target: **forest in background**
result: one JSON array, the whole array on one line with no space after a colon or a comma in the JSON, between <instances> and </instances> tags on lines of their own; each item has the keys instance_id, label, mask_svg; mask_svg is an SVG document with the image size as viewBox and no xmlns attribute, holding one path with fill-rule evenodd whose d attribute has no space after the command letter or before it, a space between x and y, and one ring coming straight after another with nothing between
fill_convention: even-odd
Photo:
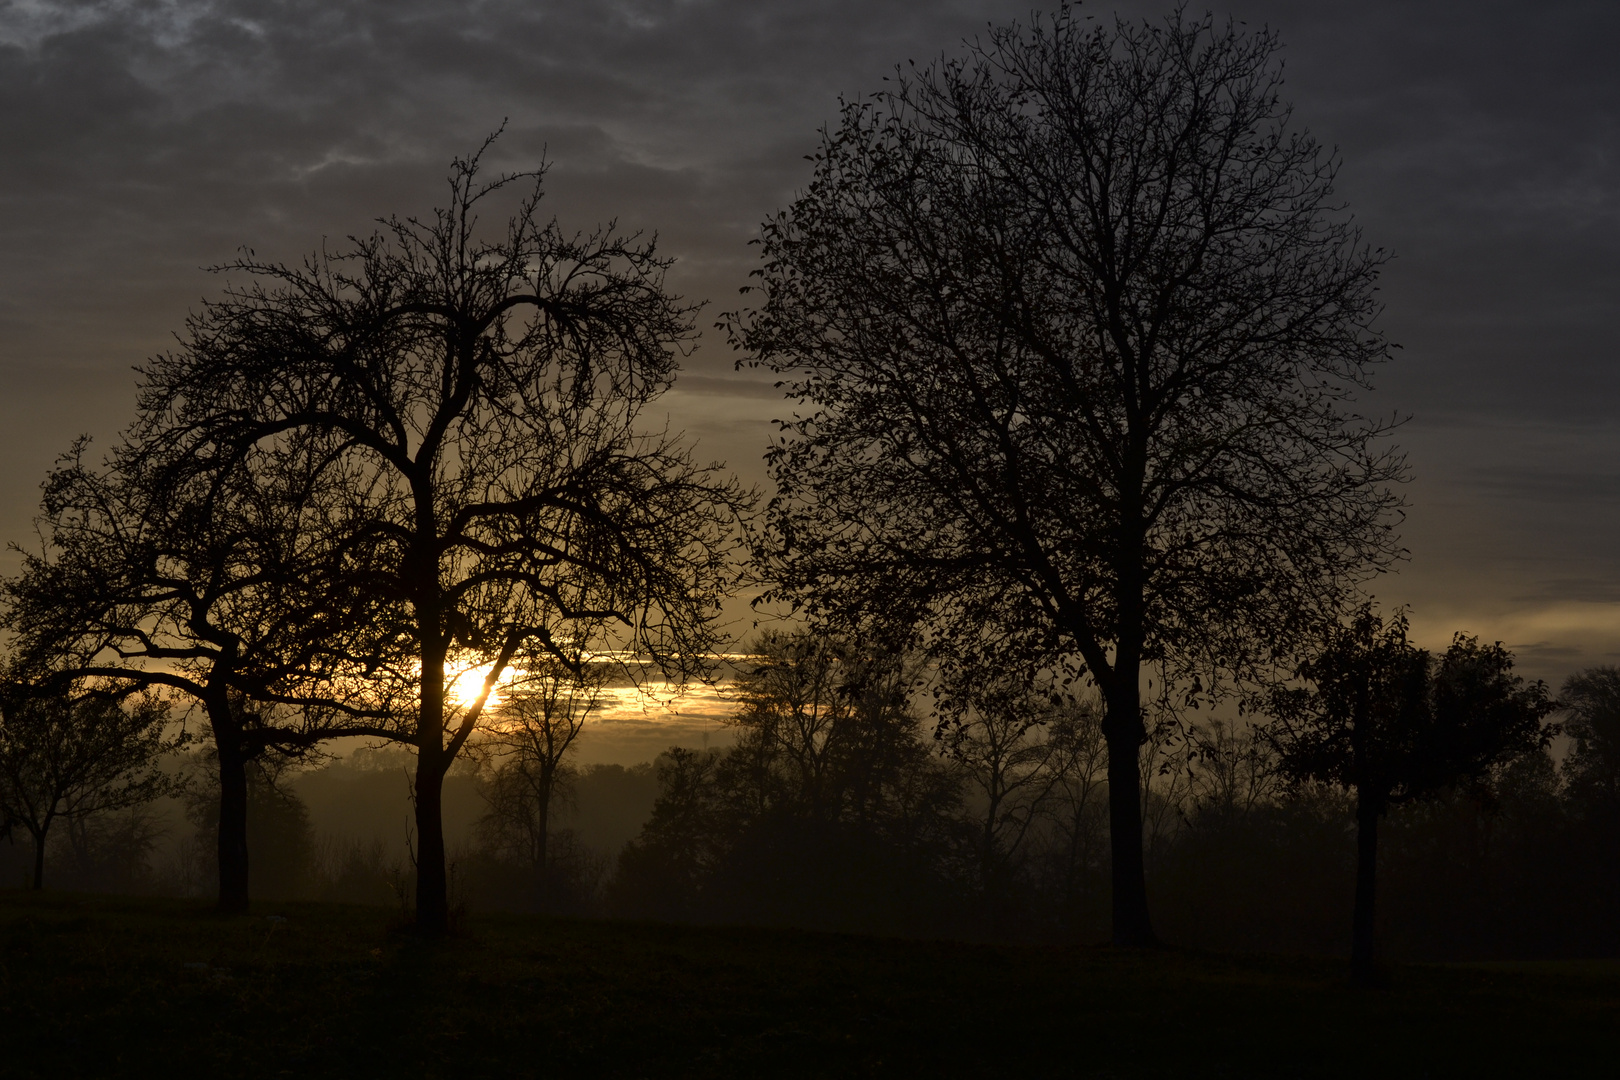
<instances>
[{"instance_id":1,"label":"forest in background","mask_svg":"<svg viewBox=\"0 0 1620 1080\"><path fill-rule=\"evenodd\" d=\"M926 704L896 658L878 658L887 683L820 641L776 635L761 646L819 678L824 698L815 724L767 654L741 672L729 748L672 748L650 764L564 766L555 793L543 866L535 858L536 807L510 795L523 762L475 752L447 778L444 804L457 912L509 911L699 923L788 926L895 936L1083 944L1108 937L1107 780L1095 702L1040 709L1000 747L984 716L937 733L925 720ZM1392 809L1383 827L1380 945L1390 958L1438 960L1620 956L1620 766L1599 714L1597 729L1575 716L1567 739L1493 770L1485 784ZM1350 916L1356 851L1354 795L1323 784L1289 783L1261 727L1195 716L1157 723L1143 757L1145 848L1156 921L1177 945L1246 951L1337 954ZM408 752L379 748L300 768L251 773L248 832L256 896L380 905L409 914L412 886ZM212 796L205 753L167 763L193 780L186 794L80 821L51 838L53 888L202 898L214 890ZM25 884L33 854L25 836L0 843L0 882Z\"/></svg>"}]
</instances>

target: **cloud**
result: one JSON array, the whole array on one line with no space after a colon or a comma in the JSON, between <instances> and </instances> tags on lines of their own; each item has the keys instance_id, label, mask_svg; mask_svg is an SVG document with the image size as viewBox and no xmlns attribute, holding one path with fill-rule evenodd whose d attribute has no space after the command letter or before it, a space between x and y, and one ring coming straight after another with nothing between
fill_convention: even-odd
<instances>
[{"instance_id":1,"label":"cloud","mask_svg":"<svg viewBox=\"0 0 1620 1080\"><path fill-rule=\"evenodd\" d=\"M548 202L565 223L655 230L678 262L671 281L686 296L731 308L755 256L745 241L807 178L817 127L835 117L838 96L874 92L896 63L931 58L993 22L1028 18L1029 0L486 0L454 5L431 0L107 0L57 3L15 0L0 8L0 447L0 538L22 539L47 465L79 430L108 438L130 419L134 364L161 348L216 280L203 271L250 243L264 256L290 259L390 212L425 212L440 195L446 165L508 119L490 165L515 170L549 159ZM1419 474L1409 535L1415 559L1395 584L1425 602L1476 593L1530 605L1612 597L1620 587L1615 535L1614 413L1620 397L1620 155L1619 5L1602 0L1323 4L1230 0L1221 10L1281 32L1297 119L1344 155L1339 187L1371 241L1398 253L1384 280L1387 331L1403 346L1368 408L1416 414L1406 436ZM732 373L730 352L710 333L669 403L674 422L758 479L759 442L779 407L773 390ZM1607 630L1576 621L1508 636L1552 648L1591 647ZM1131 17L1162 17L1165 3L1123 3Z\"/></svg>"}]
</instances>

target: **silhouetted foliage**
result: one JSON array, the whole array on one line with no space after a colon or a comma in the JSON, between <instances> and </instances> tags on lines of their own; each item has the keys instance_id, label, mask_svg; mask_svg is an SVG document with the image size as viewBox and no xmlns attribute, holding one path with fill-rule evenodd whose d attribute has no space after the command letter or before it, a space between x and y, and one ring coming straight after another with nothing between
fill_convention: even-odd
<instances>
[{"instance_id":1,"label":"silhouetted foliage","mask_svg":"<svg viewBox=\"0 0 1620 1080\"><path fill-rule=\"evenodd\" d=\"M1559 913L1566 926L1604 927L1599 947L1604 955L1620 955L1620 822L1620 669L1608 664L1578 672L1567 679L1559 697L1568 710L1562 728L1571 740L1559 774L1563 789L1560 805L1564 815L1550 815L1542 820L1564 827L1535 838L1538 851L1543 855L1544 880L1566 882L1562 895L1573 906Z\"/></svg>"},{"instance_id":2,"label":"silhouetted foliage","mask_svg":"<svg viewBox=\"0 0 1620 1080\"><path fill-rule=\"evenodd\" d=\"M844 625L915 617L941 656L978 641L992 660L1055 676L1057 692L1084 673L1106 703L1114 941L1135 946L1154 941L1144 885L1139 759L1144 741L1143 665L1159 668L1159 683L1201 694L1260 677L1309 628L1309 612L1335 610L1366 572L1392 560L1400 460L1380 444L1390 426L1357 416L1349 403L1388 348L1373 326L1381 252L1368 250L1332 196L1337 160L1290 121L1272 35L1175 15L1160 23L1094 23L1065 8L1054 19L992 29L960 58L901 72L890 91L844 106L840 126L824 135L808 190L763 228L758 308L724 320L747 362L779 372L788 396L803 405L767 458L778 489L761 555L779 584L773 593Z\"/></svg>"},{"instance_id":3,"label":"silhouetted foliage","mask_svg":"<svg viewBox=\"0 0 1620 1080\"><path fill-rule=\"evenodd\" d=\"M915 738L932 775L955 780L954 793L887 820L877 851L910 853L905 867L865 857L850 824L794 818L782 784L780 813L746 828L730 801L754 760L727 764L728 750L676 754L698 763L681 798L665 797L654 825L613 872L619 851L647 825L660 790L653 766L578 765L550 814L546 911L591 917L608 911L681 920L780 923L884 933L1091 944L1108 935L1106 776L1100 705L1067 701L1014 745L1042 751L1020 755L1009 775L1033 778L1012 801L1022 839L1002 849L995 892L987 891L980 863L988 802L971 765L921 728ZM1391 959L1439 961L1620 956L1620 889L1613 822L1565 781L1566 768L1542 751L1494 767L1476 783L1393 806L1378 824L1378 951ZM1144 750L1144 819L1153 825L1145 867L1163 934L1181 946L1249 952L1334 953L1353 919L1356 843L1355 791L1320 782L1287 783L1270 740L1240 720L1208 718L1171 725L1150 714L1158 738ZM407 910L415 887L407 835L410 755L383 747L310 768L284 768L271 792L258 765L249 766L255 896L344 901ZM199 779L190 806L195 839L168 800L53 828L49 883L60 889L202 895L212 871L209 780ZM445 780L447 851L457 894L472 912L540 910L538 875L522 852L480 832L488 780L463 759ZM14 843L0 842L0 880L13 885L32 874L32 846L19 826ZM917 902L872 902L895 882ZM926 703L932 675L912 705Z\"/></svg>"},{"instance_id":4,"label":"silhouetted foliage","mask_svg":"<svg viewBox=\"0 0 1620 1080\"><path fill-rule=\"evenodd\" d=\"M174 780L158 768L158 757L177 746L178 738L165 735L168 703L156 695L88 693L79 688L51 692L10 680L0 690L0 818L27 831L34 844L33 889L43 888L47 844L53 826L60 820L71 828L97 816L142 805L174 790Z\"/></svg>"},{"instance_id":5,"label":"silhouetted foliage","mask_svg":"<svg viewBox=\"0 0 1620 1080\"><path fill-rule=\"evenodd\" d=\"M971 827L973 854L967 865L979 901L982 929L998 937L1015 933L1031 914L1017 899L1029 891L1019 877L1030 872L1029 847L1048 847L1073 869L1095 867L1101 850L1094 842L1105 837L1097 813L1106 797L1099 703L1091 699L1056 698L1034 687L1017 669L993 671L945 667L945 685L936 687L940 709L936 735L942 751L954 762L966 788L962 814ZM967 680L967 686L952 686L951 680Z\"/></svg>"},{"instance_id":6,"label":"silhouetted foliage","mask_svg":"<svg viewBox=\"0 0 1620 1080\"><path fill-rule=\"evenodd\" d=\"M650 762L629 766L610 764L594 764L578 769L571 784L570 801L570 824L579 834L582 842L615 857L625 843L635 838L651 814L659 791L654 766Z\"/></svg>"},{"instance_id":7,"label":"silhouetted foliage","mask_svg":"<svg viewBox=\"0 0 1620 1080\"><path fill-rule=\"evenodd\" d=\"M181 349L150 364L140 403L147 414L166 417L173 443L196 456L280 455L307 443L323 448L323 480L338 489L331 528L346 538L347 587L385 604L365 653L392 660L366 672L400 707L391 735L416 747L417 920L430 933L445 930L448 900L441 799L445 774L476 726L489 690L510 666L546 659L577 669L587 654L636 654L674 677L690 677L706 670L719 601L732 576L730 526L750 498L714 467L698 467L679 438L640 430L641 412L669 386L691 335L691 312L662 285L668 262L647 242L605 229L574 237L539 217L539 173L479 181L477 155L452 165L449 206L424 219L389 217L378 232L292 267L245 258L225 269L250 277L192 318ZM483 239L477 214L516 181L533 184L501 230ZM459 701L450 688L473 669L487 672L482 693Z\"/></svg>"},{"instance_id":8,"label":"silhouetted foliage","mask_svg":"<svg viewBox=\"0 0 1620 1080\"><path fill-rule=\"evenodd\" d=\"M188 446L176 438L168 412L148 406L99 468L85 461L88 441L80 439L47 478L39 523L44 549L25 557L21 574L5 582L7 616L21 655L33 666L128 687L159 686L201 704L217 754L217 900L223 910L243 910L248 902L247 769L268 755L301 755L332 733L381 733L374 721L387 710L374 701L358 705L364 672L375 663L363 655L357 630L370 632L380 613L375 595L345 587L343 538L331 529L333 483L323 471L325 455L307 441L290 443L271 456L248 447L221 466L218 446ZM145 373L150 391L161 360Z\"/></svg>"},{"instance_id":9,"label":"silhouetted foliage","mask_svg":"<svg viewBox=\"0 0 1620 1080\"><path fill-rule=\"evenodd\" d=\"M1562 688L1561 703L1570 711L1562 730L1570 737L1571 745L1564 762L1563 773L1573 799L1593 812L1620 818L1620 668L1610 665L1587 669L1569 677Z\"/></svg>"},{"instance_id":10,"label":"silhouetted foliage","mask_svg":"<svg viewBox=\"0 0 1620 1080\"><path fill-rule=\"evenodd\" d=\"M1579 866L1571 840L1580 832L1561 804L1555 762L1545 753L1529 753L1492 770L1475 784L1411 803L1387 815L1379 827L1378 909L1379 952L1420 959L1557 957L1615 955L1612 915L1607 929L1591 914L1603 897L1600 865Z\"/></svg>"},{"instance_id":11,"label":"silhouetted foliage","mask_svg":"<svg viewBox=\"0 0 1620 1080\"><path fill-rule=\"evenodd\" d=\"M171 833L171 825L153 802L147 802L65 822L66 829L53 854L53 884L66 890L148 894L161 891L166 884L155 866L157 854Z\"/></svg>"},{"instance_id":12,"label":"silhouetted foliage","mask_svg":"<svg viewBox=\"0 0 1620 1080\"><path fill-rule=\"evenodd\" d=\"M1340 951L1344 925L1351 920L1355 858L1353 801L1340 790L1325 785L1297 785L1254 804L1189 801L1175 834L1160 845L1150 865L1150 879L1161 902L1167 936L1180 945L1231 950L1325 954ZM1204 775L1195 764L1194 779Z\"/></svg>"},{"instance_id":13,"label":"silhouetted foliage","mask_svg":"<svg viewBox=\"0 0 1620 1080\"><path fill-rule=\"evenodd\" d=\"M1499 644L1486 646L1460 633L1439 659L1409 644L1404 612L1385 622L1368 604L1357 611L1348 625L1330 628L1318 652L1299 666L1298 675L1311 686L1279 690L1272 705L1278 721L1274 732L1285 772L1296 779L1334 784L1356 793L1357 863L1352 969L1357 981L1370 981L1375 975L1375 907L1379 820L1395 805L1428 797L1448 788L1480 786L1495 767L1545 748L1551 736L1541 722L1555 707L1542 683L1528 684L1512 673L1512 656Z\"/></svg>"},{"instance_id":14,"label":"silhouetted foliage","mask_svg":"<svg viewBox=\"0 0 1620 1080\"><path fill-rule=\"evenodd\" d=\"M957 779L932 753L908 701L916 678L902 654L878 645L811 635L767 633L751 647L756 659L738 678L737 743L726 752L673 749L658 761L660 795L642 835L621 854L613 904L620 912L668 917L740 920L905 932L940 923L939 908L952 902L947 880L959 844Z\"/></svg>"},{"instance_id":15,"label":"silhouetted foliage","mask_svg":"<svg viewBox=\"0 0 1620 1080\"><path fill-rule=\"evenodd\" d=\"M659 793L640 835L620 852L611 905L616 914L669 919L694 919L703 914L708 880L724 855L731 825L722 812L722 795L715 782L715 770L723 755L718 751L699 751L676 747L661 755L655 765Z\"/></svg>"},{"instance_id":16,"label":"silhouetted foliage","mask_svg":"<svg viewBox=\"0 0 1620 1080\"><path fill-rule=\"evenodd\" d=\"M691 921L757 922L895 933L1090 943L1108 934L1107 783L1101 705L1081 699L1054 706L989 679L977 710L952 716L933 745L915 727L908 750L933 796L860 824L842 797L849 759L872 753L882 742L848 740L863 712L839 687L869 661L888 673L904 666L892 655L806 634L774 634L758 643L733 720L741 730L734 750L671 750L657 765L660 794L641 836L625 848L607 890L609 909L617 914ZM1596 823L1571 796L1545 746L1545 691L1515 681L1506 650L1459 637L1450 650L1409 668L1410 644L1382 655L1387 701L1411 692L1401 729L1379 735L1383 764L1405 762L1376 825L1380 951L1414 960L1620 954L1620 891ZM1278 754L1288 732L1218 716L1193 722L1154 716L1140 780L1152 833L1145 867L1172 941L1204 948L1315 953L1334 952L1357 911L1359 789L1300 774ZM1321 688L1297 687L1285 713L1303 742L1315 727ZM991 823L990 782L1001 784L1005 821ZM892 894L888 904L871 902L874 886ZM994 882L986 881L986 848L994 854Z\"/></svg>"},{"instance_id":17,"label":"silhouetted foliage","mask_svg":"<svg viewBox=\"0 0 1620 1080\"><path fill-rule=\"evenodd\" d=\"M1108 921L1108 813L1107 745L1102 730L1102 708L1095 700L1081 699L1065 703L1045 725L1046 752L1042 765L1050 773L1051 785L1039 807L1041 821L1030 857L1037 907L1045 910L1043 930L1088 940Z\"/></svg>"}]
</instances>

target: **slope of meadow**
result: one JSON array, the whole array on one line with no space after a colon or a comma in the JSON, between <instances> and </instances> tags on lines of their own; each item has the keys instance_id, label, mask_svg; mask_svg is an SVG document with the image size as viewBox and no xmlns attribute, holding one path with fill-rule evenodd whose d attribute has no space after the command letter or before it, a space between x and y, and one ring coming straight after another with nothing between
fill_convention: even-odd
<instances>
[{"instance_id":1,"label":"slope of meadow","mask_svg":"<svg viewBox=\"0 0 1620 1080\"><path fill-rule=\"evenodd\" d=\"M1040 949L729 928L698 928L489 915L468 918L447 942L424 943L381 909L300 904L266 905L245 917L218 917L196 903L126 898L0 893L0 1072L7 1076L457 1077L490 1076L1070 1076L1133 1077L1614 1075L1620 1043L1620 963L1396 967L1385 990L1355 991L1335 961L1161 951L1138 955L1099 948Z\"/></svg>"}]
</instances>

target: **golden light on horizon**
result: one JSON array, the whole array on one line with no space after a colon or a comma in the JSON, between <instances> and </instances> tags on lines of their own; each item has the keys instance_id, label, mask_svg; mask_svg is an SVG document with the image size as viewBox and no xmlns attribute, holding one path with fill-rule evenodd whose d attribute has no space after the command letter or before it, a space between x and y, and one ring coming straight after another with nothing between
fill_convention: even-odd
<instances>
[{"instance_id":1,"label":"golden light on horizon","mask_svg":"<svg viewBox=\"0 0 1620 1080\"><path fill-rule=\"evenodd\" d=\"M596 691L596 703L590 710L590 721L647 720L673 719L698 716L716 719L729 711L732 706L725 677L714 683L674 683L650 671L644 678L632 677L622 671ZM453 709L469 709L479 698L490 669L490 664L459 665L453 658L445 667L445 701ZM516 665L508 667L497 680L484 707L484 716L492 720L508 699L513 687L522 683L528 672ZM612 652L589 657L587 663L620 664L626 657ZM726 664L755 659L751 654L719 654L716 658Z\"/></svg>"},{"instance_id":2,"label":"golden light on horizon","mask_svg":"<svg viewBox=\"0 0 1620 1080\"><path fill-rule=\"evenodd\" d=\"M486 664L467 668L456 671L447 664L446 675L446 703L456 708L468 708L475 704L483 691L491 666ZM502 703L502 687L510 685L516 674L515 669L508 668L497 680L485 705L486 710L497 709Z\"/></svg>"}]
</instances>

